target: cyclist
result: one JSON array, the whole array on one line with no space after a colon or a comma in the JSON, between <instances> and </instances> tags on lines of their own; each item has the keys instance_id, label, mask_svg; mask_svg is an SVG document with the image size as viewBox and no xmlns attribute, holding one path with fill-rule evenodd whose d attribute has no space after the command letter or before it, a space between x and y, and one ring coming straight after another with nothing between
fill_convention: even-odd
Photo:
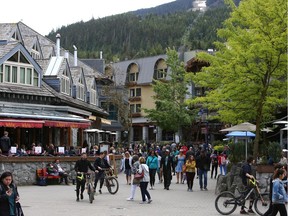
<instances>
[{"instance_id":1,"label":"cyclist","mask_svg":"<svg viewBox=\"0 0 288 216\"><path fill-rule=\"evenodd\" d=\"M94 167L98 170L98 172L95 176L94 190L96 191L96 187L97 187L98 180L100 180L100 184L99 193L102 194L102 187L104 183L105 173L104 174L105 170L103 169L106 169L111 168L111 167L108 162L106 158L106 152L100 152L100 153L99 157L97 157L94 163Z\"/></svg>"},{"instance_id":2,"label":"cyclist","mask_svg":"<svg viewBox=\"0 0 288 216\"><path fill-rule=\"evenodd\" d=\"M75 165L75 170L77 174L76 181L76 201L79 201L79 196L80 190L81 188L81 200L83 200L83 193L85 189L86 180L85 173L89 172L88 171L88 167L91 171L97 172L90 162L87 159L87 154L82 152L81 159L78 160Z\"/></svg>"},{"instance_id":3,"label":"cyclist","mask_svg":"<svg viewBox=\"0 0 288 216\"><path fill-rule=\"evenodd\" d=\"M254 161L253 157L251 156L250 155L247 159L247 161L242 167L242 182L245 188L245 191L248 193L253 185L251 184L250 183L251 180L255 180L254 176L252 174L252 168L251 166ZM249 207L248 211L246 212L244 208L245 208L245 202L241 207L240 214L248 214L250 213L255 214L253 210L252 211L252 206L255 198L253 192L250 196L250 200Z\"/></svg>"}]
</instances>

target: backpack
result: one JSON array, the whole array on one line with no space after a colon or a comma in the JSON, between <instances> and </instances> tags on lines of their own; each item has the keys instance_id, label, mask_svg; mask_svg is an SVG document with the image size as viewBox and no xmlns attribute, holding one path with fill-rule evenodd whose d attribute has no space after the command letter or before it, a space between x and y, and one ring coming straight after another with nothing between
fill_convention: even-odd
<instances>
[{"instance_id":1,"label":"backpack","mask_svg":"<svg viewBox=\"0 0 288 216\"><path fill-rule=\"evenodd\" d=\"M212 157L212 163L213 165L217 165L218 163L218 159L216 155Z\"/></svg>"}]
</instances>

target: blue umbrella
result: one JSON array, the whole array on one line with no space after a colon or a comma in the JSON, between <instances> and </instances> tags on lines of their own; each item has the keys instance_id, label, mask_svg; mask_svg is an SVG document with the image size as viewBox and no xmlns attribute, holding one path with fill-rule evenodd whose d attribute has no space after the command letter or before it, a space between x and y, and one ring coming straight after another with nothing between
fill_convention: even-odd
<instances>
[{"instance_id":1,"label":"blue umbrella","mask_svg":"<svg viewBox=\"0 0 288 216\"><path fill-rule=\"evenodd\" d=\"M231 132L225 135L225 136L230 137L255 137L255 134L251 132L247 131L248 132L242 131L234 131L232 132Z\"/></svg>"}]
</instances>

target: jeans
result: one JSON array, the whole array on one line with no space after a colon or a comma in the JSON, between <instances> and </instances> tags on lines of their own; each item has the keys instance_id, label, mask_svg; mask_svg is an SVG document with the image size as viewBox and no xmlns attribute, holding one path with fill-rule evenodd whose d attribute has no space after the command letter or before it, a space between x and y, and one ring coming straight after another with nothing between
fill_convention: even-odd
<instances>
[{"instance_id":1,"label":"jeans","mask_svg":"<svg viewBox=\"0 0 288 216\"><path fill-rule=\"evenodd\" d=\"M201 189L203 189L203 177L204 179L204 189L208 188L207 187L207 170L204 170L198 169L199 171L199 184Z\"/></svg>"},{"instance_id":2,"label":"jeans","mask_svg":"<svg viewBox=\"0 0 288 216\"><path fill-rule=\"evenodd\" d=\"M222 175L226 175L227 173L227 165L224 165L220 164L220 174Z\"/></svg>"},{"instance_id":3,"label":"jeans","mask_svg":"<svg viewBox=\"0 0 288 216\"><path fill-rule=\"evenodd\" d=\"M147 189L148 185L148 182L140 182L140 188L142 197L142 201L144 202L146 201L146 197L145 197L146 195L149 201L151 199L151 197Z\"/></svg>"}]
</instances>

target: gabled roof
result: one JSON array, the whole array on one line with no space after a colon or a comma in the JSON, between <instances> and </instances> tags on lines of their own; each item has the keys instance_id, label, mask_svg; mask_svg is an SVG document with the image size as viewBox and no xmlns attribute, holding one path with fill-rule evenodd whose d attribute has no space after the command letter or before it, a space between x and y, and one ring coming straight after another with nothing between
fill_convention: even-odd
<instances>
[{"instance_id":1,"label":"gabled roof","mask_svg":"<svg viewBox=\"0 0 288 216\"><path fill-rule=\"evenodd\" d=\"M86 88L86 84L83 70L81 69L83 68L77 67L70 67L71 74L73 81L73 83L77 85L78 84L80 79L82 79L83 83L83 84Z\"/></svg>"},{"instance_id":2,"label":"gabled roof","mask_svg":"<svg viewBox=\"0 0 288 216\"><path fill-rule=\"evenodd\" d=\"M42 75L42 70L38 64L31 56L27 50L21 43L17 42L13 42L11 43L0 43L0 65L4 63L6 61L13 55L17 52L20 51L25 57L29 62L29 63L33 65L35 70L41 75Z\"/></svg>"}]
</instances>

